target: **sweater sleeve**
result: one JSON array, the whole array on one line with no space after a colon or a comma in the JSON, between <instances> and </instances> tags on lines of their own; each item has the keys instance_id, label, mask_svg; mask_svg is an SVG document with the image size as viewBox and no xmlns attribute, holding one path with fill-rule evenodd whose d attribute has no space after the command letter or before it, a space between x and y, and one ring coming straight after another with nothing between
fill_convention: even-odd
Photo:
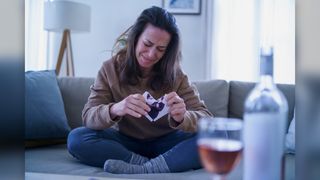
<instances>
[{"instance_id":1,"label":"sweater sleeve","mask_svg":"<svg viewBox=\"0 0 320 180\"><path fill-rule=\"evenodd\" d=\"M121 117L117 117L113 120L110 116L110 108L114 103L114 102L110 86L110 81L107 75L107 68L105 64L104 64L99 71L96 79L94 83L90 88L91 92L87 102L84 107L82 114L83 123L86 127L97 130L100 130L108 128L115 124L117 122L121 120Z\"/></svg>"},{"instance_id":2,"label":"sweater sleeve","mask_svg":"<svg viewBox=\"0 0 320 180\"><path fill-rule=\"evenodd\" d=\"M184 101L186 105L187 110L184 116L184 120L180 123L179 123L174 120L169 116L169 123L170 127L176 129L180 129L184 131L192 132L196 132L197 130L197 122L200 118L205 117L212 116L212 114L211 114L202 100L200 100L199 94L197 88L193 85L190 84L186 75L183 75L182 81L181 82L178 88L177 93Z\"/></svg>"}]
</instances>

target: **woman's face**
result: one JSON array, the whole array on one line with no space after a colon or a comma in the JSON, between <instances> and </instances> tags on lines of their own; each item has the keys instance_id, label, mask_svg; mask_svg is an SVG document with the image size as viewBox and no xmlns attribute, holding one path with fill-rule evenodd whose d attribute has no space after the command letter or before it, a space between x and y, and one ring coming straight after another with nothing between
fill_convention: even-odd
<instances>
[{"instance_id":1,"label":"woman's face","mask_svg":"<svg viewBox=\"0 0 320 180\"><path fill-rule=\"evenodd\" d=\"M166 31L162 29L156 27L150 24L147 24L145 29L142 33L139 38L136 46L135 53L136 57L141 69L144 71L150 71L155 64L161 59L164 54L169 43L171 38L171 35Z\"/></svg>"}]
</instances>

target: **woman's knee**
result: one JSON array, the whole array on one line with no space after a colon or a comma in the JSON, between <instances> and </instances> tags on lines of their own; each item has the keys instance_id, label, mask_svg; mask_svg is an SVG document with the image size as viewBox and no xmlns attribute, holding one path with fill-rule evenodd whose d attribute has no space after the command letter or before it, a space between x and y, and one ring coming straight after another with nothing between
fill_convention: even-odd
<instances>
[{"instance_id":1,"label":"woman's knee","mask_svg":"<svg viewBox=\"0 0 320 180\"><path fill-rule=\"evenodd\" d=\"M84 146L86 142L87 143L85 139L89 136L94 136L94 130L91 130L85 127L80 127L75 129L74 129L69 133L67 141L67 147L70 153L75 153L82 149L83 149L83 144Z\"/></svg>"}]
</instances>

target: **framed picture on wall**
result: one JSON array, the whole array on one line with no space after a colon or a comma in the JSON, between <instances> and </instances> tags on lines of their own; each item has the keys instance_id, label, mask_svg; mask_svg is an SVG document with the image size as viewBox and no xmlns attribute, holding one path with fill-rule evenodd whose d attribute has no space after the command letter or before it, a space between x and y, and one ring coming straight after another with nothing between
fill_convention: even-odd
<instances>
[{"instance_id":1,"label":"framed picture on wall","mask_svg":"<svg viewBox=\"0 0 320 180\"><path fill-rule=\"evenodd\" d=\"M199 15L201 12L201 0L163 0L163 8L164 8L168 11L173 14L184 14Z\"/></svg>"}]
</instances>

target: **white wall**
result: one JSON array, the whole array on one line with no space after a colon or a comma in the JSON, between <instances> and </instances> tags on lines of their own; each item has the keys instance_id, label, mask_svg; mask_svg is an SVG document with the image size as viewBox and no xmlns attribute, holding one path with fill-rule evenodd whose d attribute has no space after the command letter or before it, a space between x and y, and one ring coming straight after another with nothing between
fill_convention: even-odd
<instances>
[{"instance_id":1,"label":"white wall","mask_svg":"<svg viewBox=\"0 0 320 180\"><path fill-rule=\"evenodd\" d=\"M110 57L110 52L105 50L111 49L116 38L131 25L133 24L143 9L150 7L154 5L162 7L162 0L88 0L74 0L72 1L84 3L91 7L91 31L88 33L72 33L72 45L75 69L75 75L81 77L95 77L103 61ZM206 43L206 27L205 16L206 12L205 5L206 1L202 1L201 15L175 15L177 23L180 28L182 41L182 52L183 56L182 65L183 69L189 76L190 80L202 80L206 79ZM50 33L52 52L49 56L54 68L61 40L61 34Z\"/></svg>"}]
</instances>

